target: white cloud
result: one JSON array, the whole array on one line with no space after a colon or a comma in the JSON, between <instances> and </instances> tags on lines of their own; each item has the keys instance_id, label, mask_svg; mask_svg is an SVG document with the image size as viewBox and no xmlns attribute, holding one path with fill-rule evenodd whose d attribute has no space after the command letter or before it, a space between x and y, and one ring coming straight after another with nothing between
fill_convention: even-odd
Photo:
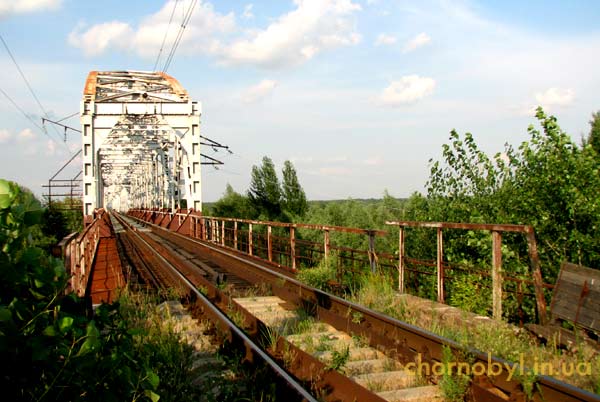
<instances>
[{"instance_id":1,"label":"white cloud","mask_svg":"<svg viewBox=\"0 0 600 402\"><path fill-rule=\"evenodd\" d=\"M46 141L46 155L54 155L56 152L56 142L50 139Z\"/></svg>"},{"instance_id":2,"label":"white cloud","mask_svg":"<svg viewBox=\"0 0 600 402\"><path fill-rule=\"evenodd\" d=\"M425 33L420 33L406 43L403 49L403 52L406 53L413 51L420 47L424 46L430 43L431 42L431 38Z\"/></svg>"},{"instance_id":3,"label":"white cloud","mask_svg":"<svg viewBox=\"0 0 600 402\"><path fill-rule=\"evenodd\" d=\"M225 64L251 64L269 67L279 67L299 64L312 58L321 51L337 47L357 44L360 40L360 36L356 31L351 16L356 11L362 10L360 5L353 3L349 0L296 0L297 8L279 17L265 29L251 32L248 37L235 40L229 44L221 46L217 54L221 62Z\"/></svg>"},{"instance_id":4,"label":"white cloud","mask_svg":"<svg viewBox=\"0 0 600 402\"><path fill-rule=\"evenodd\" d=\"M397 38L393 36L385 34L384 35L383 33L378 35L375 41L375 46L386 45L392 45L396 43L397 42Z\"/></svg>"},{"instance_id":5,"label":"white cloud","mask_svg":"<svg viewBox=\"0 0 600 402\"><path fill-rule=\"evenodd\" d=\"M334 156L327 158L326 157L326 162L333 163L346 162L349 160L348 156L344 155L336 155L338 156Z\"/></svg>"},{"instance_id":6,"label":"white cloud","mask_svg":"<svg viewBox=\"0 0 600 402\"><path fill-rule=\"evenodd\" d=\"M22 142L24 142L32 140L35 136L35 135L31 129L27 128L25 129L24 129L17 134L17 139Z\"/></svg>"},{"instance_id":7,"label":"white cloud","mask_svg":"<svg viewBox=\"0 0 600 402\"><path fill-rule=\"evenodd\" d=\"M11 15L37 12L45 10L50 10L59 8L61 6L62 0L0 0L0 18L6 17Z\"/></svg>"},{"instance_id":8,"label":"white cloud","mask_svg":"<svg viewBox=\"0 0 600 402\"><path fill-rule=\"evenodd\" d=\"M371 166L378 166L383 164L383 160L380 156L376 156L367 159L363 161L364 165Z\"/></svg>"},{"instance_id":9,"label":"white cloud","mask_svg":"<svg viewBox=\"0 0 600 402\"><path fill-rule=\"evenodd\" d=\"M157 12L144 18L137 28L121 21L115 21L98 24L88 27L80 23L69 35L69 44L82 50L87 56L96 56L108 51L114 50L136 52L143 57L154 58L158 53L166 31L168 31L162 58L165 59L177 35L181 21L174 20L169 27L170 17L176 0L170 0ZM216 47L215 34L231 32L235 27L235 19L233 13L224 15L214 11L212 4L199 2L196 6L184 33L177 51L179 53L204 53L209 52ZM187 10L192 0L182 0L177 4L178 9Z\"/></svg>"},{"instance_id":10,"label":"white cloud","mask_svg":"<svg viewBox=\"0 0 600 402\"><path fill-rule=\"evenodd\" d=\"M261 100L271 94L274 89L277 85L276 81L264 79L259 83L247 89L241 94L241 98L243 102L248 103L253 103Z\"/></svg>"},{"instance_id":11,"label":"white cloud","mask_svg":"<svg viewBox=\"0 0 600 402\"><path fill-rule=\"evenodd\" d=\"M275 18L265 29L240 30L236 25L233 13L224 15L214 11L213 5L207 2L199 3L188 25L178 48L178 53L211 55L226 65L248 64L270 67L280 67L294 65L307 61L323 51L341 46L355 45L362 37L356 32L352 15L361 9L360 5L348 0L295 0L296 9ZM115 21L94 25L90 27L79 26L73 30L69 36L69 44L82 49L86 55L95 56L110 50L133 51L144 57L155 57L158 52L168 25L168 21L174 4L171 0L158 12L145 18L138 27L133 27L126 22ZM166 42L169 48L177 33L176 27L171 25ZM183 0L178 7L188 7L190 0ZM249 4L242 15L248 16L252 9ZM232 38L233 32L238 35Z\"/></svg>"},{"instance_id":12,"label":"white cloud","mask_svg":"<svg viewBox=\"0 0 600 402\"><path fill-rule=\"evenodd\" d=\"M573 89L561 89L553 87L543 92L537 93L535 96L536 101L543 106L568 106L573 102L575 97L575 93Z\"/></svg>"},{"instance_id":13,"label":"white cloud","mask_svg":"<svg viewBox=\"0 0 600 402\"><path fill-rule=\"evenodd\" d=\"M0 129L0 143L4 143L8 142L11 138L12 136L10 132L8 130L4 129Z\"/></svg>"},{"instance_id":14,"label":"white cloud","mask_svg":"<svg viewBox=\"0 0 600 402\"><path fill-rule=\"evenodd\" d=\"M297 164L312 164L314 160L315 159L311 156L294 156L290 159L292 163Z\"/></svg>"},{"instance_id":15,"label":"white cloud","mask_svg":"<svg viewBox=\"0 0 600 402\"><path fill-rule=\"evenodd\" d=\"M133 31L129 24L117 21L104 23L95 25L84 32L80 32L81 25L70 33L68 39L70 45L82 49L86 56L96 56L101 54L107 49L111 47L116 47L121 48L130 44L133 36Z\"/></svg>"},{"instance_id":16,"label":"white cloud","mask_svg":"<svg viewBox=\"0 0 600 402\"><path fill-rule=\"evenodd\" d=\"M378 100L384 105L395 106L410 104L414 103L432 93L435 87L435 80L427 77L421 77L417 75L402 76L399 81L392 81L388 87L384 89Z\"/></svg>"},{"instance_id":17,"label":"white cloud","mask_svg":"<svg viewBox=\"0 0 600 402\"><path fill-rule=\"evenodd\" d=\"M244 10L242 16L242 17L246 19L250 19L254 18L254 14L252 13L253 5L254 4L247 4L244 8Z\"/></svg>"},{"instance_id":18,"label":"white cloud","mask_svg":"<svg viewBox=\"0 0 600 402\"><path fill-rule=\"evenodd\" d=\"M352 173L352 170L348 168L342 167L322 167L318 169L318 173L321 175L328 176L344 176L348 175Z\"/></svg>"}]
</instances>

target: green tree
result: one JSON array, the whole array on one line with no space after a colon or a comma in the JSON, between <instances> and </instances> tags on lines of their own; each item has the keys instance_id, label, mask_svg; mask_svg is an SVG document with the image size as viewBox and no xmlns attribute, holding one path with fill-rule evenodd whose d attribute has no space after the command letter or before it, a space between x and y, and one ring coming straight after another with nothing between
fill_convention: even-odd
<instances>
[{"instance_id":1,"label":"green tree","mask_svg":"<svg viewBox=\"0 0 600 402\"><path fill-rule=\"evenodd\" d=\"M305 193L298 180L297 173L293 165L290 161L285 161L283 170L282 171L283 176L282 185L283 207L285 211L294 215L301 217L305 215L308 208L308 205Z\"/></svg>"},{"instance_id":2,"label":"green tree","mask_svg":"<svg viewBox=\"0 0 600 402\"><path fill-rule=\"evenodd\" d=\"M248 191L248 195L251 201L254 206L264 218L272 220L278 219L281 215L282 211L281 204L282 200L281 191L279 183L273 162L270 158L265 156L262 160L262 164L260 167L254 166L252 167L250 187Z\"/></svg>"},{"instance_id":3,"label":"green tree","mask_svg":"<svg viewBox=\"0 0 600 402\"><path fill-rule=\"evenodd\" d=\"M546 115L540 107L536 114L540 128L531 125L528 130L531 139L522 143L517 150L507 144L504 151L490 158L477 147L472 135L466 134L463 139L453 130L450 137L452 144L443 146L443 163L433 162L428 183L428 219L473 222L529 224L535 227L546 280L554 282L561 261L567 260L594 267L600 267L600 242L597 237L600 220L600 188L599 161L595 152L591 147L578 147L558 125L555 117ZM458 260L466 252L464 248L456 251ZM472 243L478 243L480 239L470 239ZM515 249L516 256L524 253ZM448 246L448 253L452 255L452 249ZM522 259L526 265L526 255Z\"/></svg>"},{"instance_id":4,"label":"green tree","mask_svg":"<svg viewBox=\"0 0 600 402\"><path fill-rule=\"evenodd\" d=\"M591 127L589 135L586 142L588 144L595 150L598 155L600 155L600 110L592 114L592 118L589 123Z\"/></svg>"},{"instance_id":5,"label":"green tree","mask_svg":"<svg viewBox=\"0 0 600 402\"><path fill-rule=\"evenodd\" d=\"M236 192L228 182L224 195L211 207L211 216L228 217L246 219L253 219L257 217L257 212L254 208L248 197Z\"/></svg>"}]
</instances>

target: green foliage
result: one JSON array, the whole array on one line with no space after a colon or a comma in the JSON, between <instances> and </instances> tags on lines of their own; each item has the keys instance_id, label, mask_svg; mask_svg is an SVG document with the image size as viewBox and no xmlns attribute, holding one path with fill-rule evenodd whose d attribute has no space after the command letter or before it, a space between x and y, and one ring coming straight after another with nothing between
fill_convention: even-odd
<instances>
[{"instance_id":1,"label":"green foliage","mask_svg":"<svg viewBox=\"0 0 600 402\"><path fill-rule=\"evenodd\" d=\"M272 160L265 156L262 160L262 166L252 166L251 183L246 196L236 193L228 183L224 196L212 205L210 214L214 216L277 221L287 222L297 217L301 217L305 214L308 207L305 193L298 180L296 171L291 162L286 161L282 170L283 179L281 186Z\"/></svg>"},{"instance_id":2,"label":"green foliage","mask_svg":"<svg viewBox=\"0 0 600 402\"><path fill-rule=\"evenodd\" d=\"M457 357L454 355L449 347L445 346L443 348L442 362L444 365L444 371L440 383L440 387L446 401L455 402L464 401L469 387L470 379L468 376L462 373L452 373L451 364L457 364Z\"/></svg>"},{"instance_id":3,"label":"green foliage","mask_svg":"<svg viewBox=\"0 0 600 402\"><path fill-rule=\"evenodd\" d=\"M336 271L334 266L329 262L333 259L322 260L317 267L311 268L304 268L299 271L296 278L310 286L323 290L329 290L331 281L335 281L336 277Z\"/></svg>"},{"instance_id":4,"label":"green foliage","mask_svg":"<svg viewBox=\"0 0 600 402\"><path fill-rule=\"evenodd\" d=\"M255 218L258 214L248 197L238 193L234 190L230 184L227 184L224 195L216 202L212 206L211 211L211 215L221 217L227 217L251 219Z\"/></svg>"},{"instance_id":5,"label":"green foliage","mask_svg":"<svg viewBox=\"0 0 600 402\"><path fill-rule=\"evenodd\" d=\"M254 166L252 168L250 187L248 191L248 195L255 208L265 214L265 219L272 220L280 216L282 211L281 206L282 195L281 190L273 162L271 159L265 156L262 160L262 164L260 167Z\"/></svg>"},{"instance_id":6,"label":"green foliage","mask_svg":"<svg viewBox=\"0 0 600 402\"><path fill-rule=\"evenodd\" d=\"M414 212L427 220L498 223L532 224L535 228L545 279L549 282L554 282L560 263L567 260L590 266L600 266L600 244L596 235L600 226L600 160L592 147L579 147L559 127L555 117L546 115L539 107L536 116L540 125L540 130L532 125L527 129L531 138L516 149L507 144L503 153L496 154L494 158L489 158L477 146L471 134L466 133L463 139L453 130L450 137L451 144L443 146L443 163L435 162L431 165L426 212ZM504 241L508 260L503 265L509 272L519 275L526 274L528 262L524 240L510 237ZM465 246L453 246L455 239L451 233L445 241L445 253L449 259L460 260ZM485 255L468 253L473 260L480 260Z\"/></svg>"},{"instance_id":7,"label":"green foliage","mask_svg":"<svg viewBox=\"0 0 600 402\"><path fill-rule=\"evenodd\" d=\"M590 132L585 142L586 145L590 145L595 151L600 156L600 110L592 114L592 120L589 121L591 127Z\"/></svg>"},{"instance_id":8,"label":"green foliage","mask_svg":"<svg viewBox=\"0 0 600 402\"><path fill-rule=\"evenodd\" d=\"M65 296L66 274L61 261L51 257L38 245L44 243L39 227L43 213L40 205L31 194L13 183L0 179L0 383L5 400L18 401L68 400L115 401L143 399L157 401L160 394L163 399L180 400L191 393L187 390L181 394L171 393L172 384L171 379L176 367L185 368L185 356L189 356L189 351L173 352L181 346L178 339L171 334L161 335L144 326L136 326L127 315L121 304L103 305L97 308L93 319L86 317L84 301L72 295ZM145 311L136 305L135 312Z\"/></svg>"},{"instance_id":9,"label":"green foliage","mask_svg":"<svg viewBox=\"0 0 600 402\"><path fill-rule=\"evenodd\" d=\"M483 281L480 275L466 274L455 278L447 284L450 289L448 291L450 304L463 310L486 316L491 308L491 303L490 292L483 289L479 286Z\"/></svg>"},{"instance_id":10,"label":"green foliage","mask_svg":"<svg viewBox=\"0 0 600 402\"><path fill-rule=\"evenodd\" d=\"M349 360L350 356L350 349L348 345L347 345L340 350L333 350L331 360L327 365L327 369L329 370L342 371L345 366Z\"/></svg>"},{"instance_id":11,"label":"green foliage","mask_svg":"<svg viewBox=\"0 0 600 402\"><path fill-rule=\"evenodd\" d=\"M303 216L306 212L308 208L308 205L305 193L299 183L295 169L290 161L285 161L282 173L283 177L282 186L283 206L284 210L296 216Z\"/></svg>"}]
</instances>

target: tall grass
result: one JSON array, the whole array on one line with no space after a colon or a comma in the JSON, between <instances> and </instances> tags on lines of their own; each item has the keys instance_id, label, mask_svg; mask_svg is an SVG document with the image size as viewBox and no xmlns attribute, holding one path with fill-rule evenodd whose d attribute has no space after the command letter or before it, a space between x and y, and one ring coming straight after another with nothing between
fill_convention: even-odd
<instances>
[{"instance_id":1,"label":"tall grass","mask_svg":"<svg viewBox=\"0 0 600 402\"><path fill-rule=\"evenodd\" d=\"M548 363L552 368L556 378L600 395L600 353L582 341L568 349L560 349L553 341L545 345L539 344L527 331L503 322L492 320L472 320L472 316L465 312L462 317L449 319L434 309L429 311L410 306L405 299L398 294L390 277L382 273L365 274L360 286L349 295L349 299L354 302L455 341L464 346L476 349L516 363L523 361L526 367L540 367L540 363ZM579 375L576 370L572 375L563 374L562 366L573 364L576 368L578 364L590 364L590 374Z\"/></svg>"}]
</instances>

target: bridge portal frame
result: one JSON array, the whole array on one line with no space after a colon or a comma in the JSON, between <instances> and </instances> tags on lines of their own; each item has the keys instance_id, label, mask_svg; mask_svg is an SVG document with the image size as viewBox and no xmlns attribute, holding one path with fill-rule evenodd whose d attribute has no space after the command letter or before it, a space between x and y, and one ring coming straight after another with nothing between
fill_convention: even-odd
<instances>
[{"instance_id":1,"label":"bridge portal frame","mask_svg":"<svg viewBox=\"0 0 600 402\"><path fill-rule=\"evenodd\" d=\"M160 207L174 210L182 207L182 199L186 200L186 207L200 212L202 208L201 185L200 122L201 105L189 98L188 94L174 78L164 73L136 71L115 71L105 72L91 71L87 78L80 110L82 130L83 200L83 215L90 218L96 208L105 208L118 198L120 210L138 207ZM135 142L118 141L119 135L123 138L136 138ZM121 205L121 196L126 193L126 205Z\"/></svg>"}]
</instances>

